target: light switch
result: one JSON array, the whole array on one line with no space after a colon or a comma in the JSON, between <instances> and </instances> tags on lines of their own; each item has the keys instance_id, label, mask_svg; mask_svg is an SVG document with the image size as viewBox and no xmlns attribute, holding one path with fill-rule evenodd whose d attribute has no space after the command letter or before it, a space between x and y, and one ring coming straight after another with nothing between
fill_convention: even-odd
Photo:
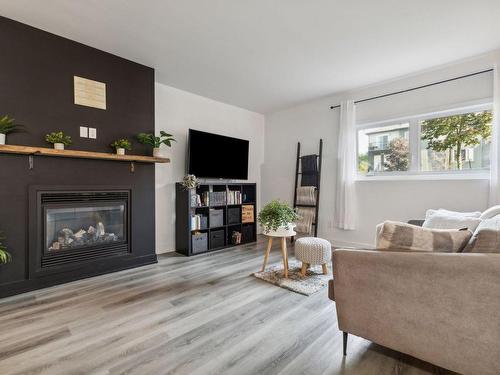
<instances>
[{"instance_id":1,"label":"light switch","mask_svg":"<svg viewBox=\"0 0 500 375\"><path fill-rule=\"evenodd\" d=\"M94 139L98 138L97 137L97 133L96 128L90 128L88 129L89 133L88 131L89 135L89 138Z\"/></svg>"},{"instance_id":2,"label":"light switch","mask_svg":"<svg viewBox=\"0 0 500 375\"><path fill-rule=\"evenodd\" d=\"M80 126L80 137L84 138L88 138L88 127Z\"/></svg>"}]
</instances>

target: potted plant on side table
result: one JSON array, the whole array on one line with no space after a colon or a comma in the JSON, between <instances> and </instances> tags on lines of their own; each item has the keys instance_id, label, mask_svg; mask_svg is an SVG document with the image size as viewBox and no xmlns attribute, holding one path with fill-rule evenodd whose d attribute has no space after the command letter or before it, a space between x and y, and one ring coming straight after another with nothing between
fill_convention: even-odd
<instances>
[{"instance_id":1,"label":"potted plant on side table","mask_svg":"<svg viewBox=\"0 0 500 375\"><path fill-rule=\"evenodd\" d=\"M295 211L287 204L278 200L274 200L265 205L258 215L258 220L264 230L264 234L272 236L283 237L293 236L295 233L292 229L296 226L293 222L300 218Z\"/></svg>"},{"instance_id":2,"label":"potted plant on side table","mask_svg":"<svg viewBox=\"0 0 500 375\"><path fill-rule=\"evenodd\" d=\"M5 145L6 143L6 135L17 131L21 128L21 125L15 123L15 119L12 118L7 115L0 117L0 145Z\"/></svg>"},{"instance_id":3,"label":"potted plant on side table","mask_svg":"<svg viewBox=\"0 0 500 375\"><path fill-rule=\"evenodd\" d=\"M160 131L160 136L156 136L151 133L138 133L137 138L140 143L149 145L153 147L153 157L162 157L161 149L160 148L162 144L167 145L165 146L171 147L171 142L176 142L172 135L167 133L164 131Z\"/></svg>"},{"instance_id":4,"label":"potted plant on side table","mask_svg":"<svg viewBox=\"0 0 500 375\"><path fill-rule=\"evenodd\" d=\"M130 150L132 149L131 144L131 142L127 139L121 139L114 141L110 146L116 150L116 154L119 155L125 155L125 150L131 151Z\"/></svg>"},{"instance_id":5,"label":"potted plant on side table","mask_svg":"<svg viewBox=\"0 0 500 375\"><path fill-rule=\"evenodd\" d=\"M67 146L72 145L72 141L70 136L66 135L61 131L57 132L53 132L49 134L48 133L45 137L46 142L53 144L55 150L64 150L66 145Z\"/></svg>"},{"instance_id":6,"label":"potted plant on side table","mask_svg":"<svg viewBox=\"0 0 500 375\"><path fill-rule=\"evenodd\" d=\"M284 268L284 278L288 278L288 256L286 246L286 238L294 236L296 234L294 230L295 224L292 223L299 218L296 212L288 205L278 200L274 200L263 207L258 216L259 223L263 226L264 234L268 236L268 244L264 256L264 261L261 272L264 272L267 264L274 237L279 237L281 241L281 246Z\"/></svg>"}]
</instances>

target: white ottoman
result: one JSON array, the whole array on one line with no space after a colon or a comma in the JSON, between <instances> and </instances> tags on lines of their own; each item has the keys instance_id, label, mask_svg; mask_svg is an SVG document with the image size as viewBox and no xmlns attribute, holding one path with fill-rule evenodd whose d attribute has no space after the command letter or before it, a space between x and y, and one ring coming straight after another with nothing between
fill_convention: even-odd
<instances>
[{"instance_id":1,"label":"white ottoman","mask_svg":"<svg viewBox=\"0 0 500 375\"><path fill-rule=\"evenodd\" d=\"M296 240L295 243L295 255L296 259L302 262L301 276L304 277L306 273L307 269L310 265L322 265L323 271L324 274L328 274L328 269L327 265L331 260L331 246L330 242L324 239L313 237L304 237Z\"/></svg>"}]
</instances>

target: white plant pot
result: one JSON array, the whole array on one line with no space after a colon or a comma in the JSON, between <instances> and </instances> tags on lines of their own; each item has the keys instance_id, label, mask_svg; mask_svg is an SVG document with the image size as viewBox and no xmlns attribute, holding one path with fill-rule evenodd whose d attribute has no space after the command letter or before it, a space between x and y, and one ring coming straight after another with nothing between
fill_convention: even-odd
<instances>
[{"instance_id":1,"label":"white plant pot","mask_svg":"<svg viewBox=\"0 0 500 375\"><path fill-rule=\"evenodd\" d=\"M156 157L164 157L163 151L162 148L153 148L153 156Z\"/></svg>"},{"instance_id":2,"label":"white plant pot","mask_svg":"<svg viewBox=\"0 0 500 375\"><path fill-rule=\"evenodd\" d=\"M116 150L116 154L119 155L125 155L125 149L123 148L117 148Z\"/></svg>"},{"instance_id":3,"label":"white plant pot","mask_svg":"<svg viewBox=\"0 0 500 375\"><path fill-rule=\"evenodd\" d=\"M64 150L64 144L62 143L55 143L53 144L54 148L54 149L59 150Z\"/></svg>"},{"instance_id":4,"label":"white plant pot","mask_svg":"<svg viewBox=\"0 0 500 375\"><path fill-rule=\"evenodd\" d=\"M0 134L0 145L5 145L6 143L6 135L4 134Z\"/></svg>"},{"instance_id":5,"label":"white plant pot","mask_svg":"<svg viewBox=\"0 0 500 375\"><path fill-rule=\"evenodd\" d=\"M273 230L267 231L265 227L263 233L268 236L275 237L289 237L297 235L294 229L296 226L295 224L291 223L286 226L279 227L278 229L274 231Z\"/></svg>"}]
</instances>

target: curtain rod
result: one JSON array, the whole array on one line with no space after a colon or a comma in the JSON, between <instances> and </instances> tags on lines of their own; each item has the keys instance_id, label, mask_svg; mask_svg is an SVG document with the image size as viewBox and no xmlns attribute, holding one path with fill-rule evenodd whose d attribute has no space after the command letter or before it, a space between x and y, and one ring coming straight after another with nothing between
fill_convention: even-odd
<instances>
[{"instance_id":1,"label":"curtain rod","mask_svg":"<svg viewBox=\"0 0 500 375\"><path fill-rule=\"evenodd\" d=\"M421 89L441 84L474 76L490 72L491 72L495 69L488 69L481 71L477 72L468 74L461 76L448 79L432 83L411 88L394 92L381 95L364 99L358 100L354 102L356 104L386 97L396 95ZM340 108L340 104L338 105L330 106L330 109Z\"/></svg>"}]
</instances>

